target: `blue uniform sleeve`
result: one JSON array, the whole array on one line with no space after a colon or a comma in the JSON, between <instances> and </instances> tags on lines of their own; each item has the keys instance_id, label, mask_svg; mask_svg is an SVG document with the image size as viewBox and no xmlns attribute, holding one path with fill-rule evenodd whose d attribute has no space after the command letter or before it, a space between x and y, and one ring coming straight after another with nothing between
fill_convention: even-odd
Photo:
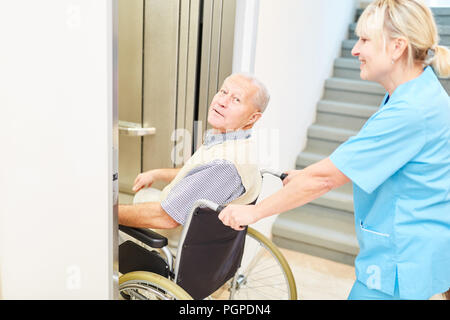
<instances>
[{"instance_id":1,"label":"blue uniform sleeve","mask_svg":"<svg viewBox=\"0 0 450 320\"><path fill-rule=\"evenodd\" d=\"M245 189L236 168L231 162L224 160L215 160L192 170L178 183L170 190L166 199L161 202L162 208L175 220L180 224L184 224L193 206L194 202L200 199L209 200L220 205L224 205L234 200L244 193Z\"/></svg>"},{"instance_id":2,"label":"blue uniform sleeve","mask_svg":"<svg viewBox=\"0 0 450 320\"><path fill-rule=\"evenodd\" d=\"M349 139L335 150L330 157L333 164L351 180L367 193L371 193L415 156L423 147L426 141L425 120L418 110L403 102L397 102L385 106L371 117L357 135Z\"/></svg>"}]
</instances>

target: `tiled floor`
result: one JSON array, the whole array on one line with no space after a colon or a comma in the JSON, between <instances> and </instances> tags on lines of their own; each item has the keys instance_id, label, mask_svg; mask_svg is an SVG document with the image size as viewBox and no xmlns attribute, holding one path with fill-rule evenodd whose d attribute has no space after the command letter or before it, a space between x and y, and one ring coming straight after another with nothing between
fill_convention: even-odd
<instances>
[{"instance_id":1,"label":"tiled floor","mask_svg":"<svg viewBox=\"0 0 450 320\"><path fill-rule=\"evenodd\" d=\"M313 256L293 251L282 249L281 251L288 261L295 278L299 300L339 300L346 299L350 291L355 279L354 267Z\"/></svg>"},{"instance_id":2,"label":"tiled floor","mask_svg":"<svg viewBox=\"0 0 450 320\"><path fill-rule=\"evenodd\" d=\"M299 299L304 300L342 300L346 299L352 287L355 277L354 267L328 260L289 250L280 249L288 261L294 275L298 292ZM441 300L444 298L439 294L432 297L431 300Z\"/></svg>"}]
</instances>

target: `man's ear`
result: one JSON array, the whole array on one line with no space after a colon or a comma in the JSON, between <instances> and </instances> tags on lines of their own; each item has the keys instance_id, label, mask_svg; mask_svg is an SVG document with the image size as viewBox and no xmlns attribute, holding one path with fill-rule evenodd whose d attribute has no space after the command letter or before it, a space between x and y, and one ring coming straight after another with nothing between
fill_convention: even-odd
<instances>
[{"instance_id":1,"label":"man's ear","mask_svg":"<svg viewBox=\"0 0 450 320\"><path fill-rule=\"evenodd\" d=\"M250 118L248 125L252 125L261 118L262 114L261 112L257 112L253 114Z\"/></svg>"}]
</instances>

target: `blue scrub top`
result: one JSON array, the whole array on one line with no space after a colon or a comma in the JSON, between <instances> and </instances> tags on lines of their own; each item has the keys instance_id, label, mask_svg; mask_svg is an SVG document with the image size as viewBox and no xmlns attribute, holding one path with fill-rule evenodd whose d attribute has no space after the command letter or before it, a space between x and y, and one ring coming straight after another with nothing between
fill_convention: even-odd
<instances>
[{"instance_id":1,"label":"blue scrub top","mask_svg":"<svg viewBox=\"0 0 450 320\"><path fill-rule=\"evenodd\" d=\"M358 239L360 250L355 262L356 278L371 288L393 295L395 284L397 279L400 297L408 299L428 299L434 294L446 291L450 286L450 99L430 66L426 67L420 76L398 87L390 98L387 93L379 109L365 124L359 133L337 148L330 157L335 166L347 176L353 183L356 234Z\"/></svg>"}]
</instances>

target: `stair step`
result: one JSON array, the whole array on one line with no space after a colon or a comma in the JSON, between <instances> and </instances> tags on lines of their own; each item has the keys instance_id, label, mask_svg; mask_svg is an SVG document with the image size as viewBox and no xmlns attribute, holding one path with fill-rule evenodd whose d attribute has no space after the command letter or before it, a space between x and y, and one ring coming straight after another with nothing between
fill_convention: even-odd
<instances>
[{"instance_id":1,"label":"stair step","mask_svg":"<svg viewBox=\"0 0 450 320\"><path fill-rule=\"evenodd\" d=\"M315 154L325 155L327 156L333 153L343 142L327 140L308 137L307 144L305 150L306 151Z\"/></svg>"},{"instance_id":2,"label":"stair step","mask_svg":"<svg viewBox=\"0 0 450 320\"><path fill-rule=\"evenodd\" d=\"M342 128L350 130L359 131L365 123L378 109L377 107L363 105L343 102L323 100L318 102L317 111L316 123L320 125L324 125L332 127Z\"/></svg>"},{"instance_id":3,"label":"stair step","mask_svg":"<svg viewBox=\"0 0 450 320\"><path fill-rule=\"evenodd\" d=\"M450 25L450 8L435 8L435 10L432 9L432 10L434 14L435 21L437 25Z\"/></svg>"},{"instance_id":4,"label":"stair step","mask_svg":"<svg viewBox=\"0 0 450 320\"><path fill-rule=\"evenodd\" d=\"M325 100L321 100L318 104L317 110L320 112L335 113L333 114L345 115L367 119L371 117L378 109L377 107L366 105L343 102Z\"/></svg>"},{"instance_id":5,"label":"stair step","mask_svg":"<svg viewBox=\"0 0 450 320\"><path fill-rule=\"evenodd\" d=\"M324 155L328 156L338 147L344 142L348 140L352 136L356 135L358 131L349 130L341 128L326 126L319 124L315 123L308 128L308 136L307 145L305 151L309 152L315 155ZM300 165L299 163L296 164Z\"/></svg>"},{"instance_id":6,"label":"stair step","mask_svg":"<svg viewBox=\"0 0 450 320\"><path fill-rule=\"evenodd\" d=\"M343 57L349 58L354 56L351 53L352 50L357 41L356 39L347 39L342 41L341 54L342 58Z\"/></svg>"},{"instance_id":7,"label":"stair step","mask_svg":"<svg viewBox=\"0 0 450 320\"><path fill-rule=\"evenodd\" d=\"M381 103L385 95L385 91L383 87L377 83L368 81L333 77L326 80L325 85L325 92L323 98L325 100L329 100L341 102L347 102L356 104L360 104L378 107Z\"/></svg>"},{"instance_id":8,"label":"stair step","mask_svg":"<svg viewBox=\"0 0 450 320\"><path fill-rule=\"evenodd\" d=\"M351 130L342 128L338 128L322 125L316 123L311 125L308 129L308 137L339 142L341 143L347 141L350 137L354 136L359 132L356 130Z\"/></svg>"},{"instance_id":9,"label":"stair step","mask_svg":"<svg viewBox=\"0 0 450 320\"><path fill-rule=\"evenodd\" d=\"M329 208L336 209L348 212L353 214L354 210L353 198L353 194L347 192L340 187L329 192L319 198L316 199L310 202L314 204Z\"/></svg>"},{"instance_id":10,"label":"stair step","mask_svg":"<svg viewBox=\"0 0 450 320\"><path fill-rule=\"evenodd\" d=\"M358 60L354 57L348 58L342 57L335 59L334 70L334 77L339 78L359 80L362 81L360 78L360 64ZM439 78L441 83L448 93L450 91L450 78Z\"/></svg>"},{"instance_id":11,"label":"stair step","mask_svg":"<svg viewBox=\"0 0 450 320\"><path fill-rule=\"evenodd\" d=\"M297 157L296 164L296 168L298 169L302 169L306 167L324 159L329 156L324 154L312 152L308 151L307 147L305 150L300 153Z\"/></svg>"},{"instance_id":12,"label":"stair step","mask_svg":"<svg viewBox=\"0 0 450 320\"><path fill-rule=\"evenodd\" d=\"M366 122L368 118L354 117L356 116L338 114L334 113L325 112L317 111L316 122L317 124L339 128L343 128L351 130L359 131Z\"/></svg>"},{"instance_id":13,"label":"stair step","mask_svg":"<svg viewBox=\"0 0 450 320\"><path fill-rule=\"evenodd\" d=\"M318 255L323 257L341 262L352 264L354 258L357 254L359 250L358 243L356 238L353 215L347 213L342 211L323 207L312 204L308 204L303 206L281 214L277 218L272 229L273 239L276 244L291 249Z\"/></svg>"},{"instance_id":14,"label":"stair step","mask_svg":"<svg viewBox=\"0 0 450 320\"><path fill-rule=\"evenodd\" d=\"M328 157L332 153L326 154L313 152L308 146L306 149L297 156L296 165L297 170L303 169L311 165ZM353 212L353 201L352 197L353 193L352 184L348 183L332 191L345 194L345 195L339 198L339 195L335 196L334 197L332 193L332 197L327 200L334 199L343 199L344 203L339 204L339 208L345 208L346 211ZM325 198L328 197L324 194Z\"/></svg>"},{"instance_id":15,"label":"stair step","mask_svg":"<svg viewBox=\"0 0 450 320\"><path fill-rule=\"evenodd\" d=\"M312 201L312 203L326 207L331 208L342 210L348 212L353 213L354 209L353 202L353 194L352 185L353 184L349 183L342 186L331 191L319 198ZM301 152L297 158L296 163L296 169L300 170L325 158L330 155L327 155L311 152L306 148L305 151Z\"/></svg>"},{"instance_id":16,"label":"stair step","mask_svg":"<svg viewBox=\"0 0 450 320\"><path fill-rule=\"evenodd\" d=\"M335 58L334 69L334 74L333 72L334 77L343 78L348 79L361 80L360 75L360 63L358 59L354 57L341 57L336 59Z\"/></svg>"},{"instance_id":17,"label":"stair step","mask_svg":"<svg viewBox=\"0 0 450 320\"><path fill-rule=\"evenodd\" d=\"M377 83L369 81L360 80L346 79L333 77L326 80L326 88L331 88L338 89L346 91L356 91L364 93L375 94L383 96L385 95L385 90L382 86Z\"/></svg>"}]
</instances>

